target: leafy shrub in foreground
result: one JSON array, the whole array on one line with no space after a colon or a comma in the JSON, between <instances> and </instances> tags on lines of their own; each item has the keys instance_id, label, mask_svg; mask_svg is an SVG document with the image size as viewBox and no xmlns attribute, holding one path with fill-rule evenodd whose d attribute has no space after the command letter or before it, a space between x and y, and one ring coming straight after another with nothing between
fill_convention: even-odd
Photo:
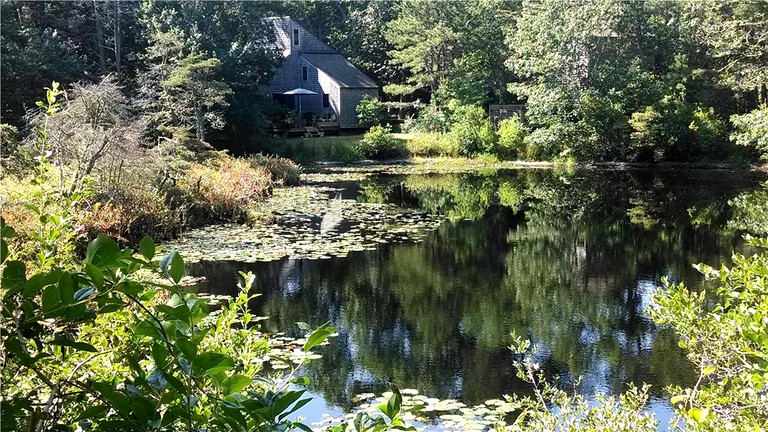
<instances>
[{"instance_id":1,"label":"leafy shrub in foreground","mask_svg":"<svg viewBox=\"0 0 768 432\"><path fill-rule=\"evenodd\" d=\"M401 140L397 139L391 134L389 129L381 126L373 126L356 145L358 151L362 158L379 159L396 158L404 155L406 151L405 145Z\"/></svg>"},{"instance_id":2,"label":"leafy shrub in foreground","mask_svg":"<svg viewBox=\"0 0 768 432\"><path fill-rule=\"evenodd\" d=\"M300 398L305 391L288 389L295 371L310 357L310 350L328 338L335 330L325 324L307 336L303 345L292 352L284 362L296 365L283 379L262 374L262 363L268 359L286 355L270 349L268 336L260 332L248 309L253 276L244 274L240 294L212 315L208 301L189 291L190 285L184 281L185 267L182 257L174 250L157 260L157 247L147 236L138 243L139 250L123 249L110 237L101 233L88 245L84 261L73 256L72 210L82 197L63 195L45 180L53 168L47 159L46 133L41 133L39 164L34 185L39 187L28 206L35 216L36 228L30 231L28 242L37 253L25 263L7 240L19 235L0 217L0 272L2 276L2 332L3 397L0 403L3 430L115 430L134 431L217 430L250 431L309 429L286 418L310 400ZM223 160L217 171L208 174L224 176L245 195L263 192L262 184L270 179L266 170L249 179L256 171L245 161ZM230 191L211 193L200 179L196 184L204 197L227 204L234 198ZM55 115L50 91L45 115Z\"/></svg>"},{"instance_id":3,"label":"leafy shrub in foreground","mask_svg":"<svg viewBox=\"0 0 768 432\"><path fill-rule=\"evenodd\" d=\"M211 315L207 301L183 289L184 262L175 251L155 260L156 246L146 237L139 245L140 257L128 249L121 249L110 237L101 234L89 244L85 260L66 267L55 266L47 270L30 269L21 261L2 259L3 297L3 349L8 354L4 363L3 427L9 430L68 430L86 421L91 430L223 430L254 431L278 427L287 431L299 426L285 417L309 401L300 399L304 390L287 390L288 381L273 381L261 375L261 359L270 354L268 339L253 326L248 309L252 276L246 275L240 296L228 302L217 315ZM323 342L334 330L323 325L307 337L298 363L304 363L312 348ZM2 238L13 237L13 229L3 224Z\"/></svg>"},{"instance_id":4,"label":"leafy shrub in foreground","mask_svg":"<svg viewBox=\"0 0 768 432\"><path fill-rule=\"evenodd\" d=\"M709 280L717 281L719 286L698 292L690 290L682 284L674 285L665 282L665 287L656 293L650 314L657 323L673 327L681 336L681 345L689 351L688 357L699 370L699 382L692 388L672 388L672 403L676 405L678 414L689 430L712 431L730 430L739 431L765 430L768 426L768 395L765 391L768 380L768 281L768 253L763 252L751 256L733 255L733 266L717 269L701 264L697 267ZM754 247L768 248L768 240L747 238Z\"/></svg>"}]
</instances>

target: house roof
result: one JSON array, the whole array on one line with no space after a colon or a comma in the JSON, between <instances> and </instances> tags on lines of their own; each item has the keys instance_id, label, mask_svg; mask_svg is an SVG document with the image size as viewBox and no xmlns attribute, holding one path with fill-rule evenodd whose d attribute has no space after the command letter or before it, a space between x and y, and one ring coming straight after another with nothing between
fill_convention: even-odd
<instances>
[{"instance_id":1,"label":"house roof","mask_svg":"<svg viewBox=\"0 0 768 432\"><path fill-rule=\"evenodd\" d=\"M301 56L318 69L323 71L335 81L343 88L378 88L378 85L370 78L344 58L341 54L335 53L300 53Z\"/></svg>"}]
</instances>

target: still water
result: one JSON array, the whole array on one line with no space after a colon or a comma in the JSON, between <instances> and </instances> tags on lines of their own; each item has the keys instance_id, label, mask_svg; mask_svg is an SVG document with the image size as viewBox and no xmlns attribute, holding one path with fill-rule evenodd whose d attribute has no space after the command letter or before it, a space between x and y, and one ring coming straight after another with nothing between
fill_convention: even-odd
<instances>
[{"instance_id":1,"label":"still water","mask_svg":"<svg viewBox=\"0 0 768 432\"><path fill-rule=\"evenodd\" d=\"M444 222L420 243L380 245L376 250L349 253L348 257L313 260L284 259L267 263L203 262L189 266L192 274L207 277L206 290L216 294L234 294L239 270L256 274L255 290L263 294L251 304L256 313L270 317L266 324L270 330L296 333L298 320L316 325L330 320L340 334L319 352L324 356L303 370L312 382L310 390L325 402L303 413L311 422L328 406L348 408L352 397L360 393L385 391L389 382L436 398L456 398L470 405L507 394L529 394L529 386L517 378L508 346L513 331L532 340L540 349L539 360L545 373L560 387L573 388L586 395L622 393L629 383L652 383L650 409L663 421L672 413L664 388L671 384L693 385L694 374L672 331L655 326L645 312L662 277L700 287L702 282L693 263L727 264L733 251L742 251L741 234L752 222L746 198L762 191L760 175L723 171L583 171L519 170L479 174L403 175L380 174L359 182L336 183L342 197L363 202L387 202L444 217Z\"/></svg>"}]
</instances>

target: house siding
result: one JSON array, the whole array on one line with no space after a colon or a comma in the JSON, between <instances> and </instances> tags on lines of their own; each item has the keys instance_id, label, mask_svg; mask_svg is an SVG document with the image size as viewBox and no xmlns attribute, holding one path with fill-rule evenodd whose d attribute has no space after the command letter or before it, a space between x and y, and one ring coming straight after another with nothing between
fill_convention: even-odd
<instances>
[{"instance_id":1,"label":"house siding","mask_svg":"<svg viewBox=\"0 0 768 432\"><path fill-rule=\"evenodd\" d=\"M318 95L309 95L301 96L302 113L310 112L320 114L330 110L322 108L322 93L330 93L326 90L329 86L325 84L319 79L318 75L325 75L307 61L298 55L291 55L285 59L273 78L265 89L265 93L269 96L275 93L281 93L301 87L318 93ZM307 81L303 81L302 72L302 67L307 67Z\"/></svg>"},{"instance_id":2,"label":"house siding","mask_svg":"<svg viewBox=\"0 0 768 432\"><path fill-rule=\"evenodd\" d=\"M340 88L337 82L332 79L325 71L318 70L318 80L323 93L329 94L330 107L324 109L336 114L340 118L343 111L340 95Z\"/></svg>"},{"instance_id":3,"label":"house siding","mask_svg":"<svg viewBox=\"0 0 768 432\"><path fill-rule=\"evenodd\" d=\"M272 18L277 38L277 42L283 51L283 55L287 56L294 53L303 52L328 53L333 53L334 51L307 30L297 22L288 17ZM300 44L297 46L292 44L293 32L294 28L299 29L299 40Z\"/></svg>"}]
</instances>

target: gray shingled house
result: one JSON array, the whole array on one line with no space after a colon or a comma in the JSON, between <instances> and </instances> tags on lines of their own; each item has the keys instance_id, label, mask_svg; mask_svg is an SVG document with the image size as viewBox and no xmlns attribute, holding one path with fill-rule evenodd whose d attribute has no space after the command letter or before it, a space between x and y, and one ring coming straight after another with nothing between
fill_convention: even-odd
<instances>
[{"instance_id":1,"label":"gray shingled house","mask_svg":"<svg viewBox=\"0 0 768 432\"><path fill-rule=\"evenodd\" d=\"M378 97L379 89L377 84L338 53L330 48L290 17L270 18L274 26L277 42L282 50L284 61L264 90L273 99L284 103L293 109L297 108L297 96L286 95L282 93L298 88L305 88L319 94L301 96L301 109L303 113L311 112L317 115L325 113L335 114L341 128L355 128L360 126L357 120L356 107L364 95Z\"/></svg>"}]
</instances>

